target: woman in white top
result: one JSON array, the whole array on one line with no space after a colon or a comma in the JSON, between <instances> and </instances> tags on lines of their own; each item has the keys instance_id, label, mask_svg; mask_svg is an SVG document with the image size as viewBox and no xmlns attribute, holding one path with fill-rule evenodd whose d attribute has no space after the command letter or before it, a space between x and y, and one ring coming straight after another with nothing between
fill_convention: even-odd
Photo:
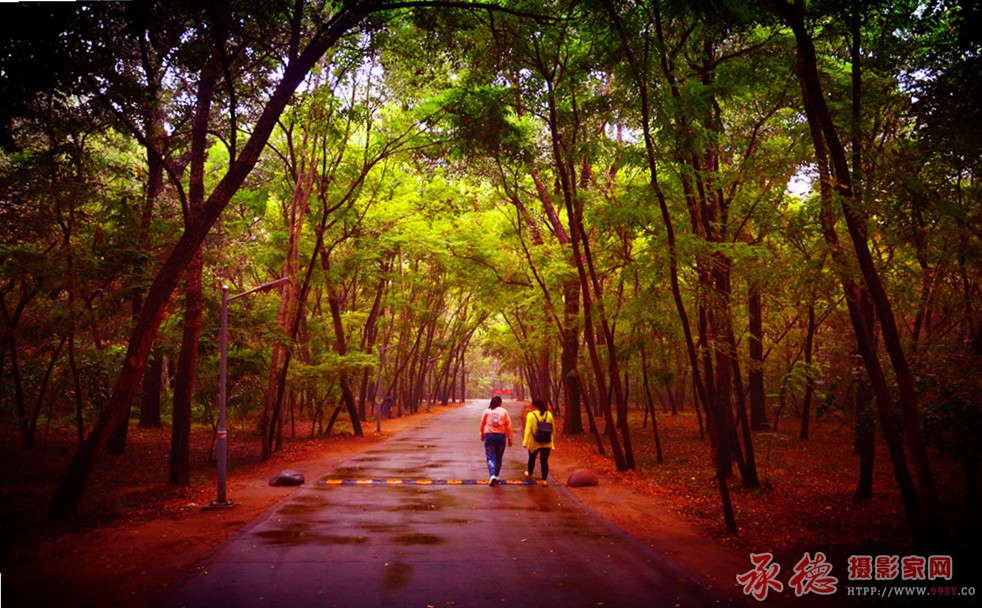
<instances>
[{"instance_id":1,"label":"woman in white top","mask_svg":"<svg viewBox=\"0 0 982 608\"><path fill-rule=\"evenodd\" d=\"M489 407L482 415L480 427L481 440L485 443L485 449L488 469L490 478L489 485L494 486L499 479L506 442L508 446L512 446L512 424L508 413L505 408L501 406L502 401L500 396L494 396L491 400Z\"/></svg>"}]
</instances>

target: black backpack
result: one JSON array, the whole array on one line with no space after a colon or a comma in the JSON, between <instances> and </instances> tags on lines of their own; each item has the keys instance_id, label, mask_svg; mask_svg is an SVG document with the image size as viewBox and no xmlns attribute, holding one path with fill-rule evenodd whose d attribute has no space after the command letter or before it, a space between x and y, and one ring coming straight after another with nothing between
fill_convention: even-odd
<instances>
[{"instance_id":1,"label":"black backpack","mask_svg":"<svg viewBox=\"0 0 982 608\"><path fill-rule=\"evenodd\" d=\"M533 438L538 443L550 443L552 439L553 425L551 422L546 422L545 419L540 419L536 415L536 429ZM547 419L548 414L546 414Z\"/></svg>"}]
</instances>

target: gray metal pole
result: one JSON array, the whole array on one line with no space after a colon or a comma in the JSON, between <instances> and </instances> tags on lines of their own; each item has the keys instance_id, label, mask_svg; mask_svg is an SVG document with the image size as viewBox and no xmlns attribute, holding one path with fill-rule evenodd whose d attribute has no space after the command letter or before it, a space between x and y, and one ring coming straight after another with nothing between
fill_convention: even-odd
<instances>
[{"instance_id":1,"label":"gray metal pole","mask_svg":"<svg viewBox=\"0 0 982 608\"><path fill-rule=\"evenodd\" d=\"M384 347L378 346L379 367L378 368L375 398L378 403L378 406L376 410L376 432L380 432L381 426L382 405L384 404L384 398L381 397L382 377L384 362L384 352L392 348L399 347L402 343L397 343Z\"/></svg>"},{"instance_id":2,"label":"gray metal pole","mask_svg":"<svg viewBox=\"0 0 982 608\"><path fill-rule=\"evenodd\" d=\"M384 403L384 400L380 394L382 381L383 363L383 357L384 349L380 346L378 347L379 365L377 375L377 382L375 394L375 398L377 403L376 412L376 432L381 432L381 427L382 407Z\"/></svg>"},{"instance_id":3,"label":"gray metal pole","mask_svg":"<svg viewBox=\"0 0 982 608\"><path fill-rule=\"evenodd\" d=\"M220 332L220 367L219 390L219 419L217 435L218 484L217 493L217 499L210 504L214 508L231 507L235 504L227 499L227 439L226 416L227 380L227 327L228 305L228 286L223 284L222 291Z\"/></svg>"},{"instance_id":4,"label":"gray metal pole","mask_svg":"<svg viewBox=\"0 0 982 608\"><path fill-rule=\"evenodd\" d=\"M375 402L378 404L375 408L375 432L377 433L382 430L382 404L386 402L382 398L381 392L382 390L382 347L378 346L378 373L374 375L379 376L375 381Z\"/></svg>"},{"instance_id":5,"label":"gray metal pole","mask_svg":"<svg viewBox=\"0 0 982 608\"><path fill-rule=\"evenodd\" d=\"M275 288L285 284L291 280L287 277L283 277L273 281L265 283L252 289L229 298L228 294L229 290L227 285L222 285L220 332L219 343L220 351L219 407L219 420L217 434L217 499L205 508L226 508L233 507L235 503L227 499L227 448L228 442L226 420L227 396L227 345L228 323L228 302L255 293Z\"/></svg>"}]
</instances>

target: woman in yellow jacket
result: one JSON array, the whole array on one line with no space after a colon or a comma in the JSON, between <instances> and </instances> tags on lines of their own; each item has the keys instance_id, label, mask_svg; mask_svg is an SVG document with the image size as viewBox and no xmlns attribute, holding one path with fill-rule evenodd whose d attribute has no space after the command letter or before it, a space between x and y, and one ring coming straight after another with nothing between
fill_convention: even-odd
<instances>
[{"instance_id":1,"label":"woman in yellow jacket","mask_svg":"<svg viewBox=\"0 0 982 608\"><path fill-rule=\"evenodd\" d=\"M525 475L526 479L531 479L533 475L537 454L541 463L541 476L543 481L548 480L549 467L548 462L551 451L555 447L553 430L554 420L552 413L548 411L545 403L540 398L531 402L535 409L529 412L526 418L524 432L523 447L527 448L529 453L528 466Z\"/></svg>"}]
</instances>

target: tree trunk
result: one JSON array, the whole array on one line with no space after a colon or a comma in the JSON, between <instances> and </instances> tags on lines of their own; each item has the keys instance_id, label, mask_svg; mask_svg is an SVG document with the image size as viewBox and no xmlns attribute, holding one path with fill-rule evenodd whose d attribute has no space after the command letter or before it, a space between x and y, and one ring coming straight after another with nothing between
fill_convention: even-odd
<instances>
[{"instance_id":1,"label":"tree trunk","mask_svg":"<svg viewBox=\"0 0 982 608\"><path fill-rule=\"evenodd\" d=\"M68 335L64 335L52 355L42 380L38 388L38 396L30 420L28 432L24 437L25 445L28 449L33 448L36 436L37 423L42 406L45 400L48 384L56 363L64 346L68 339Z\"/></svg>"},{"instance_id":2,"label":"tree trunk","mask_svg":"<svg viewBox=\"0 0 982 608\"><path fill-rule=\"evenodd\" d=\"M814 305L810 305L808 309L808 320L804 350L804 362L806 366L806 376L807 380L802 407L802 415L800 433L800 440L806 440L809 438L809 429L811 410L811 406L814 390L814 380L811 366L812 362L813 339L816 326Z\"/></svg>"},{"instance_id":3,"label":"tree trunk","mask_svg":"<svg viewBox=\"0 0 982 608\"><path fill-rule=\"evenodd\" d=\"M872 408L872 401L873 395L865 378L858 378L853 391L856 417L855 424L855 450L860 459L859 472L855 497L859 501L873 498L873 478L875 455L875 414Z\"/></svg>"},{"instance_id":4,"label":"tree trunk","mask_svg":"<svg viewBox=\"0 0 982 608\"><path fill-rule=\"evenodd\" d=\"M130 421L130 417L132 410L132 405L127 412L126 416L122 418L111 434L107 447L107 454L119 455L124 453L127 439Z\"/></svg>"},{"instance_id":5,"label":"tree trunk","mask_svg":"<svg viewBox=\"0 0 982 608\"><path fill-rule=\"evenodd\" d=\"M855 497L861 500L873 498L872 488L875 453L875 416L871 408L872 394L868 383L861 377L856 380L854 395L856 407L856 450L860 457L859 473ZM861 41L861 1L853 0L851 17L852 35L850 54L852 61L852 123L851 127L852 151L852 175L857 203L862 200L863 161L862 112ZM859 305L866 323L868 333L872 336L875 345L875 313L866 289L860 291L860 301ZM915 323L914 338L915 349L921 318L919 314Z\"/></svg>"},{"instance_id":6,"label":"tree trunk","mask_svg":"<svg viewBox=\"0 0 982 608\"><path fill-rule=\"evenodd\" d=\"M202 282L202 260L200 254L195 256L185 273L185 311L182 343L177 364L177 373L173 401L173 421L171 447L169 483L173 485L190 486L190 438L196 368L199 348L203 305Z\"/></svg>"},{"instance_id":7,"label":"tree trunk","mask_svg":"<svg viewBox=\"0 0 982 608\"><path fill-rule=\"evenodd\" d=\"M169 482L173 485L190 486L190 433L203 307L203 259L200 249L192 257L185 272L185 308L182 343L177 364L177 372L173 400L173 421L171 445ZM197 102L191 128L190 161L187 216L185 220L186 229L193 225L202 212L205 198L205 168L208 140L208 123L217 80L218 67L210 66L203 71L198 89Z\"/></svg>"},{"instance_id":8,"label":"tree trunk","mask_svg":"<svg viewBox=\"0 0 982 608\"><path fill-rule=\"evenodd\" d=\"M158 428L162 427L161 416L161 399L163 364L163 357L158 351L152 355L143 383L143 395L141 403L139 426L143 428Z\"/></svg>"},{"instance_id":9,"label":"tree trunk","mask_svg":"<svg viewBox=\"0 0 982 608\"><path fill-rule=\"evenodd\" d=\"M651 127L651 112L648 91L647 62L649 55L645 52L643 65L637 58L632 49L629 36L611 0L605 0L605 6L617 29L622 46L628 58L634 82L637 88L641 105L641 121L651 188L656 197L666 231L669 259L669 273L673 297L682 327L693 376L696 396L706 409L707 415L711 409L708 405L711 401L707 387L700 376L697 349L681 293L678 270L678 253L672 220L665 195L660 186L656 159L657 157ZM734 535L737 531L735 518L724 473L714 449L709 456L716 470L726 531ZM711 435L715 435L716 431L712 420L707 420ZM656 18L656 28L660 30L660 22Z\"/></svg>"},{"instance_id":10,"label":"tree trunk","mask_svg":"<svg viewBox=\"0 0 982 608\"><path fill-rule=\"evenodd\" d=\"M920 493L928 534L920 537L918 542L927 542L931 546L945 545L946 537L935 485L923 439L917 404L913 375L904 352L890 301L886 293L870 252L864 225L855 208L849 164L830 111L825 100L818 71L817 56L810 36L804 25L804 0L797 0L793 6L777 1L778 11L795 34L799 56L799 81L812 106L810 120L816 121L826 145L835 177L835 191L839 199L857 261L877 315L881 334L895 374L902 410L904 433L920 488Z\"/></svg>"},{"instance_id":11,"label":"tree trunk","mask_svg":"<svg viewBox=\"0 0 982 608\"><path fill-rule=\"evenodd\" d=\"M620 430L623 443L624 468L633 471L636 467L628 421L628 408L626 386L622 385L619 360L615 336L603 302L602 289L594 263L588 234L583 223L583 202L575 195L575 191L571 191L566 197L567 214L575 214L575 220L570 220L571 232L579 231L581 239L582 259L585 263L587 274L595 296L596 309L607 351L610 386L617 409L618 419L616 428ZM616 444L612 442L612 450ZM583 289L589 289L586 284Z\"/></svg>"},{"instance_id":12,"label":"tree trunk","mask_svg":"<svg viewBox=\"0 0 982 608\"><path fill-rule=\"evenodd\" d=\"M604 372L597 352L594 301L587 269L588 259L587 244L584 240L586 233L582 228L578 209L574 201L575 195L570 168L561 146L555 96L550 84L548 95L548 125L550 130L553 159L556 165L569 223L573 260L579 280L584 316L584 332L597 385L597 394L604 395L608 391ZM604 400L598 403L606 422L608 433L617 470L621 471L629 469L613 419L610 401ZM621 395L618 376L614 375L610 381L617 387L615 399L620 400ZM602 311L598 311L597 316L603 317ZM611 343L607 348L614 348Z\"/></svg>"},{"instance_id":13,"label":"tree trunk","mask_svg":"<svg viewBox=\"0 0 982 608\"><path fill-rule=\"evenodd\" d=\"M656 414L649 384L649 380L648 363L645 349L642 343L641 349L642 365L642 381L647 403L648 410L650 414L652 423L652 430L656 448L657 461L660 465L664 461L662 448L658 431Z\"/></svg>"},{"instance_id":14,"label":"tree trunk","mask_svg":"<svg viewBox=\"0 0 982 608\"><path fill-rule=\"evenodd\" d=\"M83 412L84 398L83 389L81 383L80 374L75 353L75 349L74 345L75 339L74 332L69 332L68 347L69 363L72 377L75 406L77 436L80 449L84 444Z\"/></svg>"},{"instance_id":15,"label":"tree trunk","mask_svg":"<svg viewBox=\"0 0 982 608\"><path fill-rule=\"evenodd\" d=\"M334 328L337 354L342 358L347 354L345 332L341 315L340 302L338 295L329 274L328 252L322 252L322 267L325 271L328 300ZM350 380L348 371L342 370L339 374L339 383L342 393L342 401L351 420L354 436L362 436L363 432L353 393L350 386Z\"/></svg>"},{"instance_id":16,"label":"tree trunk","mask_svg":"<svg viewBox=\"0 0 982 608\"><path fill-rule=\"evenodd\" d=\"M928 549L931 543L930 534L913 480L908 469L902 443L894 422L892 402L887 382L879 363L868 320L860 305L860 287L853 281L846 255L839 242L835 229L833 206L833 181L839 182L841 178L837 173L832 180L825 145L825 134L815 113L818 103L814 98L813 88L808 86L805 72L809 63L808 56L802 49L802 41L809 39L801 38L799 42L798 67L804 103L820 173L820 190L822 205L820 216L824 237L830 248L843 288L858 345L873 388L880 416L882 431L888 448L912 535L919 549ZM812 78L818 78L812 48L811 63ZM798 16L797 23L803 37L807 36ZM790 8L778 3L779 10Z\"/></svg>"},{"instance_id":17,"label":"tree trunk","mask_svg":"<svg viewBox=\"0 0 982 608\"><path fill-rule=\"evenodd\" d=\"M750 287L748 301L749 323L749 353L750 361L748 373L751 428L755 430L761 430L769 428L766 410L766 397L764 381L763 331L762 296L759 281L753 281Z\"/></svg>"},{"instance_id":18,"label":"tree trunk","mask_svg":"<svg viewBox=\"0 0 982 608\"><path fill-rule=\"evenodd\" d=\"M545 344L540 350L536 367L538 375L538 382L539 386L538 395L532 394L533 398L538 398L547 404L553 402L553 398L551 390L550 354L549 349Z\"/></svg>"},{"instance_id":19,"label":"tree trunk","mask_svg":"<svg viewBox=\"0 0 982 608\"><path fill-rule=\"evenodd\" d=\"M391 266L392 255L390 253L379 267L382 275L376 288L372 308L366 320L362 338L361 348L363 352L374 352L378 331L378 321L382 313L382 300L388 281L386 275ZM358 402L359 416L363 419L367 419L366 397L370 397L373 403L381 403L380 396L375 394L375 386L369 384L369 370L364 371ZM380 368L377 373L382 373Z\"/></svg>"},{"instance_id":20,"label":"tree trunk","mask_svg":"<svg viewBox=\"0 0 982 608\"><path fill-rule=\"evenodd\" d=\"M571 435L583 433L581 393L578 376L579 354L579 341L578 318L580 307L580 286L578 280L565 281L562 287L563 299L563 318L559 328L561 338L560 373L566 410L566 414L563 418L564 432ZM531 172L537 194L553 232L561 245L571 247L571 238L553 204L547 188L534 168ZM549 292L543 287L546 297ZM537 229L534 234L539 234Z\"/></svg>"},{"instance_id":21,"label":"tree trunk","mask_svg":"<svg viewBox=\"0 0 982 608\"><path fill-rule=\"evenodd\" d=\"M977 503L977 489L979 469L979 450L976 448L968 451L963 457L962 463L966 481L965 488L965 502L971 505Z\"/></svg>"},{"instance_id":22,"label":"tree trunk","mask_svg":"<svg viewBox=\"0 0 982 608\"><path fill-rule=\"evenodd\" d=\"M152 250L151 227L155 205L164 188L165 160L168 155L164 113L162 107L160 72L153 64L146 37L139 36L142 53L142 64L148 87L148 103L143 117L146 145L146 155L147 171L138 237L139 247L144 251ZM151 358L143 385L143 396L141 400L139 426L146 428L157 428L161 427L160 410L160 400L162 360L158 353ZM133 317L138 319L143 303L143 295L140 289L135 289L133 295ZM138 274L144 271L144 260L139 260L135 270Z\"/></svg>"},{"instance_id":23,"label":"tree trunk","mask_svg":"<svg viewBox=\"0 0 982 608\"><path fill-rule=\"evenodd\" d=\"M304 310L300 295L303 288L297 290L299 267L299 247L301 231L306 217L317 164L312 159L308 162L302 153L300 174L296 176L293 194L288 208L284 209L288 237L281 276L290 278L290 283L280 300L277 328L285 337L294 338L298 335ZM283 367L288 365L287 346L281 343L274 343L268 379L268 388L262 416L262 453L264 460L273 454L282 418L282 395L285 388L278 383L285 382L286 375Z\"/></svg>"},{"instance_id":24,"label":"tree trunk","mask_svg":"<svg viewBox=\"0 0 982 608\"><path fill-rule=\"evenodd\" d=\"M731 322L728 338L729 350L734 356L731 362L733 386L733 390L737 398L737 417L742 433L745 457L744 464L741 470L743 486L749 488L759 488L760 484L758 472L756 468L756 460L752 434L748 416L746 399L738 360L735 355L737 348Z\"/></svg>"},{"instance_id":25,"label":"tree trunk","mask_svg":"<svg viewBox=\"0 0 982 608\"><path fill-rule=\"evenodd\" d=\"M29 292L23 288L14 313L10 314L5 297L6 293L0 295L0 313L2 313L3 327L2 339L0 337L0 376L2 376L4 351L9 350L11 357L11 372L14 385L14 395L21 434L25 445L28 445L28 440L31 433L30 427L27 417L26 404L18 359L15 330L24 310L29 302L38 293L35 287Z\"/></svg>"}]
</instances>

